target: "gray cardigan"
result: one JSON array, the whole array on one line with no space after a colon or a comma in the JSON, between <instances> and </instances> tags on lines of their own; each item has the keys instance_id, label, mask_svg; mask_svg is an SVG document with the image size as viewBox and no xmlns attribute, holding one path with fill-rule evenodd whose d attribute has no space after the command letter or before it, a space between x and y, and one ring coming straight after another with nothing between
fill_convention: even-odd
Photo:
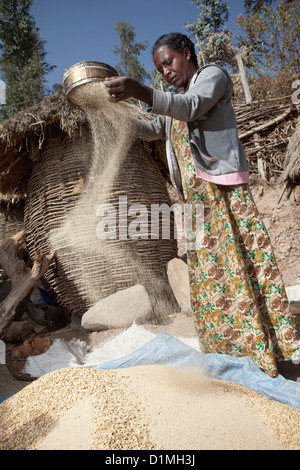
<instances>
[{"instance_id":1,"label":"gray cardigan","mask_svg":"<svg viewBox=\"0 0 300 470\"><path fill-rule=\"evenodd\" d=\"M196 170L197 177L220 185L235 185L249 182L249 176L247 160L238 136L235 116L231 101L233 85L229 75L222 67L211 64L200 68L192 79L189 90L184 94L177 94L155 90L154 91L152 112L158 116L150 122L134 119L138 137L149 141L159 139L166 139L166 149L171 181L179 197L182 198L182 187L180 171L177 160L174 154L170 138L170 132L173 118L188 123L190 149Z\"/></svg>"}]
</instances>

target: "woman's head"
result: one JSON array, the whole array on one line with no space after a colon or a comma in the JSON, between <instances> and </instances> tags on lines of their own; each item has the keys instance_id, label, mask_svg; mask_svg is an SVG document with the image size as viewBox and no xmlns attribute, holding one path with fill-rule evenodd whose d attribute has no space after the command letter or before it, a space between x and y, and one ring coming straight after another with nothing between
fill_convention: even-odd
<instances>
[{"instance_id":1,"label":"woman's head","mask_svg":"<svg viewBox=\"0 0 300 470\"><path fill-rule=\"evenodd\" d=\"M158 71L162 74L166 81L177 88L183 88L187 89L191 79L198 67L197 60L193 43L187 36L180 33L172 33L161 36L155 43L152 50L154 62Z\"/></svg>"},{"instance_id":2,"label":"woman's head","mask_svg":"<svg viewBox=\"0 0 300 470\"><path fill-rule=\"evenodd\" d=\"M189 48L191 55L191 59L194 65L198 68L197 55L196 57L195 48L193 42L186 35L179 33L174 33L164 34L158 38L154 45L152 50L153 57L157 49L163 46L166 46L178 52L182 53L186 47Z\"/></svg>"}]
</instances>

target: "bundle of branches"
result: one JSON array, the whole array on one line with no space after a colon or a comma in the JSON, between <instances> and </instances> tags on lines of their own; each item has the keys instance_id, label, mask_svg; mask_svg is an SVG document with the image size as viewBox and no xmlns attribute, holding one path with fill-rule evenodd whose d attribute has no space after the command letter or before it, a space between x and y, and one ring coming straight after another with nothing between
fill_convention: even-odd
<instances>
[{"instance_id":1,"label":"bundle of branches","mask_svg":"<svg viewBox=\"0 0 300 470\"><path fill-rule=\"evenodd\" d=\"M278 178L283 173L285 165L285 156L289 140L295 131L298 114L296 107L292 102L291 96L276 98L244 104L235 104L235 110L239 135L241 141L247 156L249 166L250 174L258 174L268 181L272 176Z\"/></svg>"}]
</instances>

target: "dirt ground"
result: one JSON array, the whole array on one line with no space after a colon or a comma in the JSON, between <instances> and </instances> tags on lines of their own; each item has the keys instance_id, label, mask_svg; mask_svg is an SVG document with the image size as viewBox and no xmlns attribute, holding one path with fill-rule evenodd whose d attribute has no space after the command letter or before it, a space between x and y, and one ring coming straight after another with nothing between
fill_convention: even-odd
<instances>
[{"instance_id":1,"label":"dirt ground","mask_svg":"<svg viewBox=\"0 0 300 470\"><path fill-rule=\"evenodd\" d=\"M278 205L278 202L282 189L275 184L257 184L251 186L254 198L269 233L277 261L286 286L300 284L299 242L300 238L300 186L296 187L294 192L288 201L285 195ZM78 322L73 321L68 327L46 334L53 339L60 338L66 341L76 338L84 341L92 347L104 342L113 336L121 333L123 329L118 329L89 333L83 330ZM152 332L157 333L164 332L173 336L194 337L195 333L192 317L177 313L173 313L165 324L158 325L148 324L143 326ZM5 364L0 364L0 395L16 393L30 382L17 380L11 375ZM283 364L280 369L280 373L290 379L300 381L300 365L288 364ZM296 318L297 327L300 335L300 314ZM183 247L178 254L183 255Z\"/></svg>"},{"instance_id":2,"label":"dirt ground","mask_svg":"<svg viewBox=\"0 0 300 470\"><path fill-rule=\"evenodd\" d=\"M285 193L279 204L278 203L282 191L282 187L275 183L273 184L260 184L251 186L253 196L270 236L277 262L286 286L300 284L300 267L299 258L300 236L300 186L297 186L289 199L287 199Z\"/></svg>"}]
</instances>

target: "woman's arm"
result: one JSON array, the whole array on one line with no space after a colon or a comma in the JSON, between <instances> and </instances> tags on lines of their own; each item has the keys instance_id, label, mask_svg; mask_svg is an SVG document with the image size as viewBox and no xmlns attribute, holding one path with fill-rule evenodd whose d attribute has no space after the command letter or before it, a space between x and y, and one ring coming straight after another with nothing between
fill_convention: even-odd
<instances>
[{"instance_id":1,"label":"woman's arm","mask_svg":"<svg viewBox=\"0 0 300 470\"><path fill-rule=\"evenodd\" d=\"M202 70L197 79L195 84L184 94L176 94L154 90L152 111L156 114L160 114L170 116L181 121L187 122L197 120L204 116L217 102L227 94L231 95L232 91L232 87L225 73L218 67L212 65Z\"/></svg>"},{"instance_id":2,"label":"woman's arm","mask_svg":"<svg viewBox=\"0 0 300 470\"><path fill-rule=\"evenodd\" d=\"M131 97L138 99L152 106L153 102L153 89L141 84L136 80L126 76L124 77L113 77L105 79L103 83L106 87L110 96L110 101L115 102L121 101ZM165 116L157 116L156 118L150 121L145 121L137 118L131 117L132 123L137 136L142 139L148 141L162 139L166 139L165 130Z\"/></svg>"},{"instance_id":3,"label":"woman's arm","mask_svg":"<svg viewBox=\"0 0 300 470\"><path fill-rule=\"evenodd\" d=\"M166 135L165 116L157 116L156 118L150 121L145 121L137 118L131 117L131 121L133 125L136 136L141 139L147 141L160 140L166 140Z\"/></svg>"},{"instance_id":4,"label":"woman's arm","mask_svg":"<svg viewBox=\"0 0 300 470\"><path fill-rule=\"evenodd\" d=\"M151 106L154 114L170 116L181 121L188 122L197 120L204 116L220 99L226 95L230 96L232 92L232 85L224 72L217 66L212 65L203 69L197 78L196 83L184 94L176 94L168 92L164 92L150 88L129 77L113 77L105 79L103 83L105 84L111 97L110 100L116 102L132 97L140 100Z\"/></svg>"}]
</instances>

